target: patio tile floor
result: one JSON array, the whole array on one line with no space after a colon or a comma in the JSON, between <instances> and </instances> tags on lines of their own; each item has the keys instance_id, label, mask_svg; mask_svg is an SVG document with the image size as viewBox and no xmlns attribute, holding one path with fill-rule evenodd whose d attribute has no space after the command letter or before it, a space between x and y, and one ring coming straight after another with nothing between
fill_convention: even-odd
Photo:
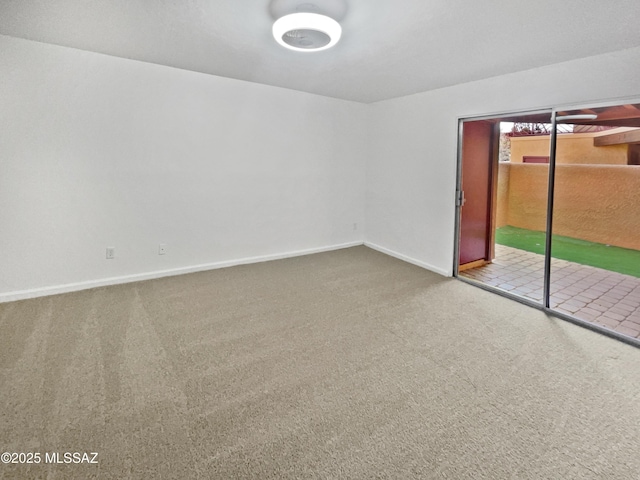
<instances>
[{"instance_id":1,"label":"patio tile floor","mask_svg":"<svg viewBox=\"0 0 640 480\"><path fill-rule=\"evenodd\" d=\"M640 278L557 259L551 259L551 287L550 307L558 311L597 324L631 337L640 339ZM495 248L496 258L491 264L461 272L460 276L470 278L537 302L542 302L543 292L544 256L510 247L496 244Z\"/></svg>"}]
</instances>

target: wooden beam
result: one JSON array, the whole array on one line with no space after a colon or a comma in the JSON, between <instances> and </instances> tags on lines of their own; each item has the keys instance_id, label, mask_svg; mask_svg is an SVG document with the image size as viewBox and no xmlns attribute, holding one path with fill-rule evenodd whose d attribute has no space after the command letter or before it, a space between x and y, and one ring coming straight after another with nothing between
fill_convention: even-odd
<instances>
[{"instance_id":1,"label":"wooden beam","mask_svg":"<svg viewBox=\"0 0 640 480\"><path fill-rule=\"evenodd\" d=\"M573 123L583 125L597 125L621 127L640 127L640 109L637 104L628 104L626 105L620 105L616 106L557 112L561 115L584 114L597 114L597 119L593 120L577 120Z\"/></svg>"},{"instance_id":2,"label":"wooden beam","mask_svg":"<svg viewBox=\"0 0 640 480\"><path fill-rule=\"evenodd\" d=\"M626 104L622 106L628 110L640 110L640 108L638 108L638 105L628 104Z\"/></svg>"},{"instance_id":3,"label":"wooden beam","mask_svg":"<svg viewBox=\"0 0 640 480\"><path fill-rule=\"evenodd\" d=\"M625 132L606 135L594 137L594 147L604 146L626 144L631 144L640 143L640 128Z\"/></svg>"},{"instance_id":4,"label":"wooden beam","mask_svg":"<svg viewBox=\"0 0 640 480\"><path fill-rule=\"evenodd\" d=\"M598 120L611 120L632 119L636 119L640 118L640 111L633 105L622 105L620 106L612 107L608 107L599 112L596 112L598 116Z\"/></svg>"}]
</instances>

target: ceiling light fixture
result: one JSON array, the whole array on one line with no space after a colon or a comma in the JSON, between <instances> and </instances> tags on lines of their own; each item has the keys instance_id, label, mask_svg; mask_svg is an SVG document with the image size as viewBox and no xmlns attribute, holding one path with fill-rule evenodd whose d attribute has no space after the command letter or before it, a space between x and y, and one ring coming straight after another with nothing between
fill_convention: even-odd
<instances>
[{"instance_id":1,"label":"ceiling light fixture","mask_svg":"<svg viewBox=\"0 0 640 480\"><path fill-rule=\"evenodd\" d=\"M334 46L340 39L342 31L340 24L335 20L325 15L314 13L301 12L286 15L278 19L273 25L273 35L276 41L284 47L292 50L304 52L313 52L325 50Z\"/></svg>"}]
</instances>

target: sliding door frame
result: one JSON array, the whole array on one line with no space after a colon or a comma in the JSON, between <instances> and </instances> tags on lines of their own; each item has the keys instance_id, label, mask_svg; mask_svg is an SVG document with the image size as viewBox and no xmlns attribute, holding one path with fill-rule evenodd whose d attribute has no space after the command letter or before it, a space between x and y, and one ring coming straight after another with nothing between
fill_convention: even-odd
<instances>
[{"instance_id":1,"label":"sliding door frame","mask_svg":"<svg viewBox=\"0 0 640 480\"><path fill-rule=\"evenodd\" d=\"M463 124L470 121L493 120L499 120L502 118L506 119L512 117L519 116L547 114L552 115L554 109L548 108L543 109L522 111L516 113L510 112L490 115L472 116L458 117L457 157L455 206L454 254L453 276L459 278L459 266L461 223L461 204L460 197L462 189L462 154L463 132Z\"/></svg>"},{"instance_id":2,"label":"sliding door frame","mask_svg":"<svg viewBox=\"0 0 640 480\"><path fill-rule=\"evenodd\" d=\"M548 176L547 199L546 229L545 242L545 246L543 298L542 303L545 310L550 310L551 268L551 260L553 225L555 186L556 163L557 141L557 111L553 110L551 116L551 129Z\"/></svg>"},{"instance_id":3,"label":"sliding door frame","mask_svg":"<svg viewBox=\"0 0 640 480\"><path fill-rule=\"evenodd\" d=\"M626 343L640 348L640 339L630 337L596 324L555 310L550 307L551 267L551 259L553 224L553 214L555 187L556 154L557 146L557 123L558 112L615 106L630 103L640 103L640 98L620 98L607 101L565 105L535 110L503 113L490 115L468 116L458 117L458 130L457 153L454 254L453 276L459 280L526 305L543 311L548 315L561 319ZM546 233L543 296L542 302L538 303L526 298L460 275L459 270L460 238L461 230L460 226L462 202L459 201L462 188L462 148L464 123L469 121L506 119L519 116L534 115L539 114L550 114L551 128L547 201Z\"/></svg>"}]
</instances>

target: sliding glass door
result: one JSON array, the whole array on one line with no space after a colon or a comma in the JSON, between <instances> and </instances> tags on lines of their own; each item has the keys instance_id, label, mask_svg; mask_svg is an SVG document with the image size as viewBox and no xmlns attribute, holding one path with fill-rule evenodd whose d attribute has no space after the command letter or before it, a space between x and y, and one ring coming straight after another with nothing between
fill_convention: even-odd
<instances>
[{"instance_id":1,"label":"sliding glass door","mask_svg":"<svg viewBox=\"0 0 640 480\"><path fill-rule=\"evenodd\" d=\"M637 160L640 143L640 105L629 104L610 107L580 109L557 112L558 125L569 125L570 135L557 135L555 162L555 183L552 214L553 232L550 245L549 308L561 313L635 339L640 338L640 168Z\"/></svg>"},{"instance_id":2,"label":"sliding glass door","mask_svg":"<svg viewBox=\"0 0 640 480\"><path fill-rule=\"evenodd\" d=\"M464 120L460 122L458 205L459 230L455 271L459 277L558 314L571 320L634 342L640 338L640 183L640 103L613 106L541 112L490 118Z\"/></svg>"},{"instance_id":3,"label":"sliding glass door","mask_svg":"<svg viewBox=\"0 0 640 480\"><path fill-rule=\"evenodd\" d=\"M470 279L541 305L544 297L544 251L546 243L546 231L551 111L547 111L487 119L464 121L461 126L461 180L459 192L460 220L458 271L461 277Z\"/></svg>"}]
</instances>

